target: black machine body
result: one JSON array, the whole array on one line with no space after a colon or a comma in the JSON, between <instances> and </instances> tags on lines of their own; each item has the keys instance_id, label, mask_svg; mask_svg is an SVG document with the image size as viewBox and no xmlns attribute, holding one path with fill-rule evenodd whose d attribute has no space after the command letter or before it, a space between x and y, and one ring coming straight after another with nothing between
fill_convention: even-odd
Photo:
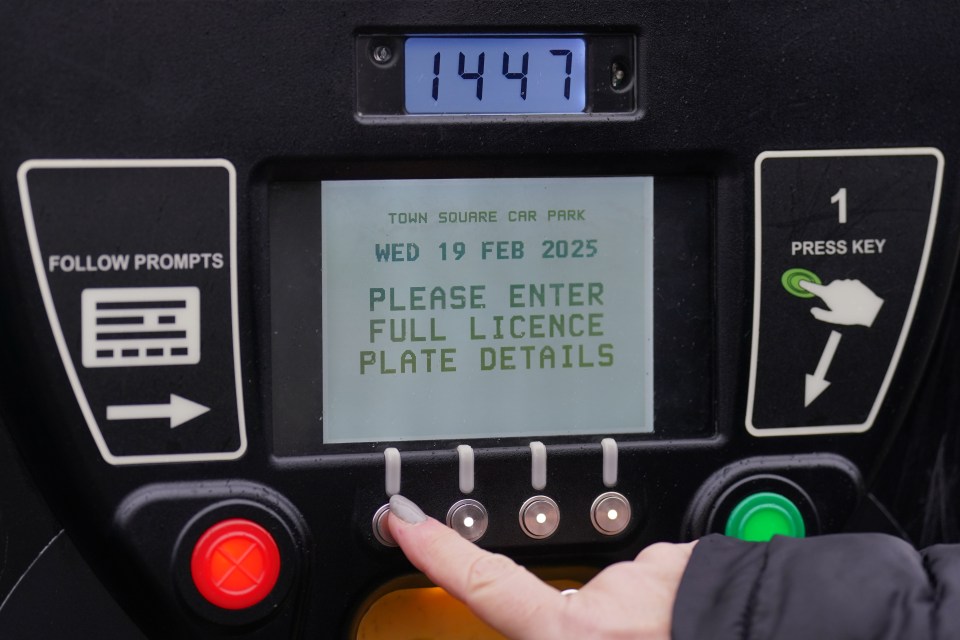
<instances>
[{"instance_id":1,"label":"black machine body","mask_svg":"<svg viewBox=\"0 0 960 640\"><path fill-rule=\"evenodd\" d=\"M353 637L372 598L413 571L383 528L384 505L398 491L473 540L549 575L578 576L633 556L650 543L693 539L709 532L750 535L749 510L760 504L801 535L911 528L927 466L957 407L951 349L957 347L957 294L951 291L960 236L956 159L960 154L955 10L939 1L892 7L869 2L704 3L680 2L418 3L8 3L0 10L0 416L2 526L12 531L11 575L21 576L47 545L89 565L104 602L115 600L147 637ZM249 567L202 568L204 554L240 538L261 561L248 584L217 592ZM0 572L0 594L19 607L0 606L0 629L23 629L31 598Z\"/></svg>"}]
</instances>

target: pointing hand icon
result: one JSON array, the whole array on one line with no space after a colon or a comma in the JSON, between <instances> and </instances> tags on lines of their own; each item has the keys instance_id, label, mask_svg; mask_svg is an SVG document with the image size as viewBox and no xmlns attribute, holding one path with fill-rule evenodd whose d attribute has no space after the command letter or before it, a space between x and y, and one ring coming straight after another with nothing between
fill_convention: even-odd
<instances>
[{"instance_id":1,"label":"pointing hand icon","mask_svg":"<svg viewBox=\"0 0 960 640\"><path fill-rule=\"evenodd\" d=\"M836 280L826 286L803 280L797 286L821 298L829 309L812 308L811 312L816 319L829 323L848 326L855 325L871 327L884 301L859 280L854 279Z\"/></svg>"}]
</instances>

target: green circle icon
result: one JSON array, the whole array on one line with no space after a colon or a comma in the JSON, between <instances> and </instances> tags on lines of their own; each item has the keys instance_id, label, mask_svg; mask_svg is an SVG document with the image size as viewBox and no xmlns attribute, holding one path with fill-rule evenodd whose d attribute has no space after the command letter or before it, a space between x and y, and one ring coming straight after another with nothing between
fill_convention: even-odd
<instances>
[{"instance_id":1,"label":"green circle icon","mask_svg":"<svg viewBox=\"0 0 960 640\"><path fill-rule=\"evenodd\" d=\"M740 502L732 511L727 521L725 531L726 535L748 541L763 542L768 541L775 535L780 535L800 538L805 537L805 526L803 518L799 510L793 502L784 496L771 492L761 492L749 496Z\"/></svg>"},{"instance_id":2,"label":"green circle icon","mask_svg":"<svg viewBox=\"0 0 960 640\"><path fill-rule=\"evenodd\" d=\"M781 277L781 281L782 285L788 293L801 298L813 298L814 294L807 291L799 286L800 281L807 281L818 285L822 283L819 277L811 271L801 268L791 268L784 272Z\"/></svg>"}]
</instances>

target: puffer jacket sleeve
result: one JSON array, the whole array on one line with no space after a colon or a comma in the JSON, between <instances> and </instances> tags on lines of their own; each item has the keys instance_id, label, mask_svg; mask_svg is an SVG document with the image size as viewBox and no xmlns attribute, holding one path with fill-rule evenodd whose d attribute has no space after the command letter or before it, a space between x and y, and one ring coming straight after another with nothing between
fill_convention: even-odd
<instances>
[{"instance_id":1,"label":"puffer jacket sleeve","mask_svg":"<svg viewBox=\"0 0 960 640\"><path fill-rule=\"evenodd\" d=\"M893 640L960 639L960 545L939 545L919 552L901 539L879 534L844 534L801 539L775 537L770 543L750 543L718 535L707 536L697 544L681 583L673 611L673 640L749 640L888 639Z\"/></svg>"}]
</instances>

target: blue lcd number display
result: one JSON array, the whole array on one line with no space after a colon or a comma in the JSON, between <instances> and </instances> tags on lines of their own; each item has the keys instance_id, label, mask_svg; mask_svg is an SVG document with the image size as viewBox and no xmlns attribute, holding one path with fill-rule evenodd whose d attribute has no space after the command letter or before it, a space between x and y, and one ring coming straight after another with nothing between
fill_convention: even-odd
<instances>
[{"instance_id":1,"label":"blue lcd number display","mask_svg":"<svg viewBox=\"0 0 960 640\"><path fill-rule=\"evenodd\" d=\"M405 95L406 112L413 114L571 114L583 112L586 106L585 40L573 37L492 37L435 36L407 38L404 51Z\"/></svg>"}]
</instances>

